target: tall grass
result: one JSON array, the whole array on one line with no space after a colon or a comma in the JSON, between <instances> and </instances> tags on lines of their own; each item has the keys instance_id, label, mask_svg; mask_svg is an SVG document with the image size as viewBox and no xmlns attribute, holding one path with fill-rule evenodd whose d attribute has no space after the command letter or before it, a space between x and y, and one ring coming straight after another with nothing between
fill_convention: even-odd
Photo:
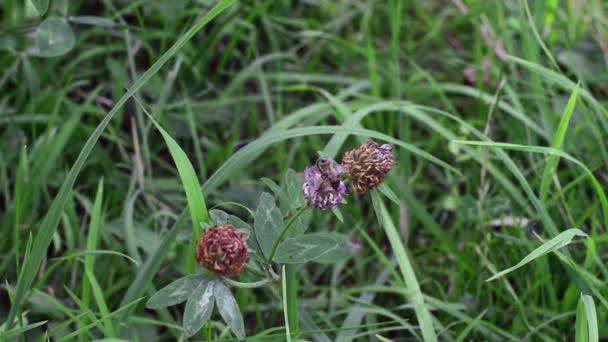
<instances>
[{"instance_id":1,"label":"tall grass","mask_svg":"<svg viewBox=\"0 0 608 342\"><path fill-rule=\"evenodd\" d=\"M194 269L194 246L209 208L219 206L248 222L251 214L232 202L253 206L263 188L262 176L280 184L288 167L300 171L321 155L334 157L368 139L394 144L398 165L382 188L372 198L353 196L341 210L341 219L329 213L314 213L310 230L348 232L360 253L340 265L287 266L280 282L260 289L234 291L251 341L302 339L318 341L435 340L561 340L596 341L607 337L606 251L608 160L608 110L606 106L606 5L601 1L290 1L256 1L58 2L4 0L0 38L0 226L0 273L5 284L0 295L1 340L180 340L182 307L148 312L140 303L157 289ZM35 29L48 17L66 17L77 38L75 48L64 56L43 59L35 54ZM196 339L235 340L215 315ZM241 281L257 279L247 271Z\"/></svg>"}]
</instances>

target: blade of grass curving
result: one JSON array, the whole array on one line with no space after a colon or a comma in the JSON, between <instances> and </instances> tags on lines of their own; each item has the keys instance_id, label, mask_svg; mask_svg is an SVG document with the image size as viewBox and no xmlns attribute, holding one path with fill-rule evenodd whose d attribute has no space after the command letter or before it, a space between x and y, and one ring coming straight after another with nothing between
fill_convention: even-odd
<instances>
[{"instance_id":1,"label":"blade of grass curving","mask_svg":"<svg viewBox=\"0 0 608 342\"><path fill-rule=\"evenodd\" d=\"M92 272L89 271L85 273L91 287L92 292L100 312L104 317L109 317L110 312L106 303L103 291L100 286ZM116 336L115 329L112 320L108 318L103 319L102 323L104 335L111 337Z\"/></svg>"},{"instance_id":2,"label":"blade of grass curving","mask_svg":"<svg viewBox=\"0 0 608 342\"><path fill-rule=\"evenodd\" d=\"M245 162L250 161L246 156L256 154L263 150L272 144L281 141L298 137L344 133L378 139L401 147L413 153L413 154L428 160L456 174L462 174L457 169L413 145L404 142L387 135L371 130L350 127L336 126L309 126L290 129L262 136L239 150L223 163L205 183L202 190L206 193L210 190L216 188L222 183L230 177L232 173L244 166Z\"/></svg>"},{"instance_id":3,"label":"blade of grass curving","mask_svg":"<svg viewBox=\"0 0 608 342\"><path fill-rule=\"evenodd\" d=\"M531 29L534 37L549 60L555 69L559 70L559 66L548 48L542 39L537 29L532 15L528 4L528 0L521 0L520 2L523 7L525 12L526 18Z\"/></svg>"},{"instance_id":4,"label":"blade of grass curving","mask_svg":"<svg viewBox=\"0 0 608 342\"><path fill-rule=\"evenodd\" d=\"M195 250L197 242L202 233L200 222L209 223L209 218L203 194L201 191L201 187L193 167L186 154L172 137L157 123L149 112L142 106L143 110L159 131L163 137L168 147L177 168L186 196L192 223L192 233L188 248L188 254L186 264L188 273L193 274L196 270Z\"/></svg>"},{"instance_id":5,"label":"blade of grass curving","mask_svg":"<svg viewBox=\"0 0 608 342\"><path fill-rule=\"evenodd\" d=\"M483 92L479 89L459 84L445 83L436 84L437 89L449 93L464 95L473 98L478 99L490 106L495 101L495 95ZM540 126L532 120L531 120L529 115L518 110L504 101L496 102L496 107L501 110L510 115L524 124L539 135L547 139L549 138L547 132Z\"/></svg>"},{"instance_id":6,"label":"blade of grass curving","mask_svg":"<svg viewBox=\"0 0 608 342\"><path fill-rule=\"evenodd\" d=\"M138 261L126 254L119 252L111 250L84 250L86 251L75 252L65 256L51 259L51 260L56 261L64 261L81 256L85 256L85 262L86 262L86 256L103 255L108 255L119 256L133 263L136 267L140 265Z\"/></svg>"},{"instance_id":7,"label":"blade of grass curving","mask_svg":"<svg viewBox=\"0 0 608 342\"><path fill-rule=\"evenodd\" d=\"M124 95L120 98L112 109L93 132L85 144L52 203L41 225L40 231L36 235L31 254L27 258L19 275L17 289L10 309L6 319L6 327L8 330L12 326L18 309L21 305L40 267L43 258L55 232L70 193L85 162L109 122L128 100L132 96L158 72L165 63L172 57L200 30L214 18L236 2L236 0L221 0L194 25L142 75Z\"/></svg>"},{"instance_id":8,"label":"blade of grass curving","mask_svg":"<svg viewBox=\"0 0 608 342\"><path fill-rule=\"evenodd\" d=\"M124 207L124 232L127 249L129 255L139 262L141 262L142 258L138 250L138 246L133 215L134 210L136 201L139 196L143 191L140 189L136 189L133 193L129 195Z\"/></svg>"},{"instance_id":9,"label":"blade of grass curving","mask_svg":"<svg viewBox=\"0 0 608 342\"><path fill-rule=\"evenodd\" d=\"M99 325L104 321L112 318L123 312L128 310L144 299L145 298L139 298L137 300L122 306L118 309L112 312L107 315L102 316L98 319L91 323L68 334L64 336L57 341L61 342L66 341L71 341L82 333L91 329Z\"/></svg>"},{"instance_id":10,"label":"blade of grass curving","mask_svg":"<svg viewBox=\"0 0 608 342\"><path fill-rule=\"evenodd\" d=\"M437 336L433 327L433 320L426 304L416 276L398 232L383 201L380 196L379 192L373 190L372 195L376 204L374 207L376 214L381 221L392 249L396 256L403 279L407 287L408 294L411 298L424 341L437 341Z\"/></svg>"},{"instance_id":11,"label":"blade of grass curving","mask_svg":"<svg viewBox=\"0 0 608 342\"><path fill-rule=\"evenodd\" d=\"M508 56L509 60L529 70L537 73L542 76L546 80L557 85L566 90L572 92L577 86L577 84L563 75L538 64L513 56ZM608 112L600 102L587 90L581 87L579 94L581 97L589 101L598 112L603 114L608 119ZM602 121L605 128L608 126L604 117Z\"/></svg>"},{"instance_id":12,"label":"blade of grass curving","mask_svg":"<svg viewBox=\"0 0 608 342\"><path fill-rule=\"evenodd\" d=\"M590 170L581 162L577 159L562 151L552 148L547 147L523 145L507 143L503 143L483 141L476 141L454 140L452 141L455 143L479 146L486 146L501 149L509 149L513 150L554 155L572 162L582 168L585 173L587 174L596 193L600 201L604 218L604 222L605 226L608 226L608 200L601 184Z\"/></svg>"},{"instance_id":13,"label":"blade of grass curving","mask_svg":"<svg viewBox=\"0 0 608 342\"><path fill-rule=\"evenodd\" d=\"M579 229L575 228L571 228L559 234L555 237L547 241L538 247L521 260L520 262L515 265L497 273L485 281L488 282L497 279L517 269L542 256L570 244L573 238L577 236L588 237L588 235Z\"/></svg>"},{"instance_id":14,"label":"blade of grass curving","mask_svg":"<svg viewBox=\"0 0 608 342\"><path fill-rule=\"evenodd\" d=\"M103 193L103 177L99 182L91 214L91 218L89 226L89 230L87 236L87 251L95 251L97 248L97 244L102 217L101 216ZM89 308L90 298L90 285L87 277L84 276L82 286L82 302L85 309ZM85 272L94 273L95 254L86 254L84 260L84 268Z\"/></svg>"},{"instance_id":15,"label":"blade of grass curving","mask_svg":"<svg viewBox=\"0 0 608 342\"><path fill-rule=\"evenodd\" d=\"M585 309L587 325L588 337L588 341L593 342L599 342L599 333L598 322L595 304L593 299L590 295L581 294L581 299L583 303Z\"/></svg>"},{"instance_id":16,"label":"blade of grass curving","mask_svg":"<svg viewBox=\"0 0 608 342\"><path fill-rule=\"evenodd\" d=\"M560 150L562 147L572 114L573 114L576 103L578 93L580 86L580 82L573 90L561 119L557 130L554 136L552 146L555 149ZM539 197L542 203L546 203L549 185L559 161L558 157L555 155L550 155L544 170L541 185Z\"/></svg>"},{"instance_id":17,"label":"blade of grass curving","mask_svg":"<svg viewBox=\"0 0 608 342\"><path fill-rule=\"evenodd\" d=\"M482 318L486 313L489 310L486 308L468 324L466 328L461 331L463 332L460 333L456 339L456 342L464 342L467 336L475 329L480 325L480 322Z\"/></svg>"},{"instance_id":18,"label":"blade of grass curving","mask_svg":"<svg viewBox=\"0 0 608 342\"><path fill-rule=\"evenodd\" d=\"M36 328L46 324L49 321L42 321L35 323L26 325L22 327L13 329L9 331L5 332L2 332L0 338L3 340L10 340L19 337L24 336L24 334L28 331Z\"/></svg>"},{"instance_id":19,"label":"blade of grass curving","mask_svg":"<svg viewBox=\"0 0 608 342\"><path fill-rule=\"evenodd\" d=\"M587 315L586 308L584 304L583 299L584 294L581 292L581 296L578 302L576 314L575 329L575 342L589 342L589 333Z\"/></svg>"}]
</instances>

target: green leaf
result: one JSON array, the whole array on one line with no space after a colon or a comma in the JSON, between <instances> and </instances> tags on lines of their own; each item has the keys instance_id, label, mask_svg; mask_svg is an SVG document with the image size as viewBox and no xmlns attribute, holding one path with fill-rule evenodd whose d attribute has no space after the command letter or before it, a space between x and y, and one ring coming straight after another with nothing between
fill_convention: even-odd
<instances>
[{"instance_id":1,"label":"green leaf","mask_svg":"<svg viewBox=\"0 0 608 342\"><path fill-rule=\"evenodd\" d=\"M323 263L333 263L345 260L352 255L352 251L349 246L347 239L339 234L325 233L313 233L287 239L281 242L273 259L273 261L290 264L301 263L312 261L317 261Z\"/></svg>"},{"instance_id":2,"label":"green leaf","mask_svg":"<svg viewBox=\"0 0 608 342\"><path fill-rule=\"evenodd\" d=\"M285 178L285 182L287 190L287 193L291 209L297 209L305 204L305 200L302 188L304 181L292 168L287 170Z\"/></svg>"},{"instance_id":3,"label":"green leaf","mask_svg":"<svg viewBox=\"0 0 608 342\"><path fill-rule=\"evenodd\" d=\"M24 336L25 332L36 328L46 324L49 321L43 321L31 324L30 324L17 328L11 330L6 332L0 330L0 336L1 334L3 340L9 340L22 336ZM0 329L2 328L0 325Z\"/></svg>"},{"instance_id":4,"label":"green leaf","mask_svg":"<svg viewBox=\"0 0 608 342\"><path fill-rule=\"evenodd\" d=\"M286 195L282 188L274 181L271 179L264 177L265 178L261 178L261 180L264 184L270 188L275 195L282 199L286 197Z\"/></svg>"},{"instance_id":5,"label":"green leaf","mask_svg":"<svg viewBox=\"0 0 608 342\"><path fill-rule=\"evenodd\" d=\"M288 230L285 237L293 237L302 235L308 228L313 215L313 211L307 210L298 217L294 223L293 227Z\"/></svg>"},{"instance_id":6,"label":"green leaf","mask_svg":"<svg viewBox=\"0 0 608 342\"><path fill-rule=\"evenodd\" d=\"M42 16L47 12L49 5L49 0L31 0L33 4L38 12L40 16Z\"/></svg>"},{"instance_id":7,"label":"green leaf","mask_svg":"<svg viewBox=\"0 0 608 342\"><path fill-rule=\"evenodd\" d=\"M184 302L193 292L197 287L202 286L210 280L207 276L199 274L194 274L183 277L175 281L158 291L150 298L146 304L146 307L152 309L158 309L178 304Z\"/></svg>"},{"instance_id":8,"label":"green leaf","mask_svg":"<svg viewBox=\"0 0 608 342\"><path fill-rule=\"evenodd\" d=\"M332 212L341 223L344 223L344 219L342 214L339 208L337 207L331 209L332 211Z\"/></svg>"},{"instance_id":9,"label":"green leaf","mask_svg":"<svg viewBox=\"0 0 608 342\"><path fill-rule=\"evenodd\" d=\"M250 232L252 232L252 230L251 225L244 221L240 218L238 216L232 215L228 215L228 219L227 217L228 222L232 224L235 228L242 230L246 230Z\"/></svg>"},{"instance_id":10,"label":"green leaf","mask_svg":"<svg viewBox=\"0 0 608 342\"><path fill-rule=\"evenodd\" d=\"M87 239L87 251L94 252L97 248L100 227L102 224L102 213L103 191L103 177L99 182L93 206ZM85 277L84 277L82 288L82 299L84 307L87 308L90 300L90 285ZM94 272L95 258L95 254L87 254L84 259L84 267L85 271L93 273Z\"/></svg>"},{"instance_id":11,"label":"green leaf","mask_svg":"<svg viewBox=\"0 0 608 342\"><path fill-rule=\"evenodd\" d=\"M353 246L350 242L348 236L344 234L334 233L317 233L323 236L334 241L333 246L329 249L325 251L312 261L317 263L330 264L345 261L352 257L354 252Z\"/></svg>"},{"instance_id":12,"label":"green leaf","mask_svg":"<svg viewBox=\"0 0 608 342\"><path fill-rule=\"evenodd\" d=\"M575 108L579 88L579 84L576 85L570 97L565 110L553 139L552 147L557 150L561 150L565 138L569 123ZM546 203L549 187L559 161L559 157L555 155L550 155L544 170L541 185L539 197L542 203Z\"/></svg>"},{"instance_id":13,"label":"green leaf","mask_svg":"<svg viewBox=\"0 0 608 342\"><path fill-rule=\"evenodd\" d=\"M587 317L585 307L583 300L583 295L582 293L577 306L576 316L575 329L575 342L589 342L589 336L587 324Z\"/></svg>"},{"instance_id":14,"label":"green leaf","mask_svg":"<svg viewBox=\"0 0 608 342\"><path fill-rule=\"evenodd\" d=\"M260 195L258 206L255 213L254 222L255 235L258 242L265 257L269 256L280 233L283 226L283 219L280 210L276 207L274 197L268 193L265 192Z\"/></svg>"},{"instance_id":15,"label":"green leaf","mask_svg":"<svg viewBox=\"0 0 608 342\"><path fill-rule=\"evenodd\" d=\"M40 56L45 57L56 57L67 53L75 46L75 35L67 21L63 18L53 17L49 17L39 25L36 35L36 43Z\"/></svg>"},{"instance_id":16,"label":"green leaf","mask_svg":"<svg viewBox=\"0 0 608 342\"><path fill-rule=\"evenodd\" d=\"M380 196L379 191L372 191L373 206L377 216L380 221L390 243L400 268L404 284L407 285L408 296L414 307L415 312L423 337L424 341L437 341L437 335L433 326L433 318L426 303L418 281L405 246L404 246L398 231L389 212Z\"/></svg>"},{"instance_id":17,"label":"green leaf","mask_svg":"<svg viewBox=\"0 0 608 342\"><path fill-rule=\"evenodd\" d=\"M576 329L576 341L579 341L579 331L582 338L580 341L586 341L595 342L599 341L599 333L596 309L594 301L592 297L581 293L581 298L580 298L577 310Z\"/></svg>"},{"instance_id":18,"label":"green leaf","mask_svg":"<svg viewBox=\"0 0 608 342\"><path fill-rule=\"evenodd\" d=\"M209 211L210 221L213 225L217 225L222 226L227 224L229 215L225 212L221 210L215 209Z\"/></svg>"},{"instance_id":19,"label":"green leaf","mask_svg":"<svg viewBox=\"0 0 608 342\"><path fill-rule=\"evenodd\" d=\"M230 329L239 339L243 340L246 338L243 318L237 303L233 295L228 287L223 283L218 280L215 284L214 293L216 304L221 315L227 325Z\"/></svg>"},{"instance_id":20,"label":"green leaf","mask_svg":"<svg viewBox=\"0 0 608 342\"><path fill-rule=\"evenodd\" d=\"M382 183L378 188L378 190L390 200L399 206L403 205L402 204L398 196L394 193L392 189L384 183Z\"/></svg>"},{"instance_id":21,"label":"green leaf","mask_svg":"<svg viewBox=\"0 0 608 342\"><path fill-rule=\"evenodd\" d=\"M191 163L186 154L172 137L162 128L146 110L142 107L150 119L162 135L169 149L171 155L177 168L186 196L187 200L192 222L192 233L190 242L188 247L187 266L188 273L194 273L196 268L195 263L195 253L196 243L202 233L200 226L200 222L209 222L209 218L203 194L195 171Z\"/></svg>"},{"instance_id":22,"label":"green leaf","mask_svg":"<svg viewBox=\"0 0 608 342\"><path fill-rule=\"evenodd\" d=\"M537 258L568 245L574 237L579 236L587 237L587 234L580 230L575 228L564 231L553 238L547 241L533 251L513 267L508 268L498 273L485 281L491 281L501 277L523 266Z\"/></svg>"},{"instance_id":23,"label":"green leaf","mask_svg":"<svg viewBox=\"0 0 608 342\"><path fill-rule=\"evenodd\" d=\"M214 288L217 284L217 281L208 281L200 284L194 291L188 299L185 309L183 319L183 329L186 337L191 337L202 328L202 327L209 319L213 310L214 304L213 296Z\"/></svg>"}]
</instances>

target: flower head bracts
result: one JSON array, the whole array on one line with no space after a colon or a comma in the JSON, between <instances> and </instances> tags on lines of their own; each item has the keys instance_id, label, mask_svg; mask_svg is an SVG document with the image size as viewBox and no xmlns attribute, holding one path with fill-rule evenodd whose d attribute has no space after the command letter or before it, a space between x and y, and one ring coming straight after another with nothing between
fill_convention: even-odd
<instances>
[{"instance_id":1,"label":"flower head bracts","mask_svg":"<svg viewBox=\"0 0 608 342\"><path fill-rule=\"evenodd\" d=\"M233 225L228 224L223 226L215 226L207 230L198 242L196 249L196 255L197 263L202 265L216 274L222 276L235 276L239 275L247 262L249 257L247 244L243 237L245 233L237 230Z\"/></svg>"},{"instance_id":2,"label":"flower head bracts","mask_svg":"<svg viewBox=\"0 0 608 342\"><path fill-rule=\"evenodd\" d=\"M347 179L352 182L351 188L354 193L366 193L379 186L383 179L391 170L396 163L393 156L392 146L388 144L380 145L375 142L370 140L357 148L346 152L343 157L342 164L345 169L347 175Z\"/></svg>"},{"instance_id":3,"label":"flower head bracts","mask_svg":"<svg viewBox=\"0 0 608 342\"><path fill-rule=\"evenodd\" d=\"M346 185L341 181L340 176L344 171L341 165L329 160L320 160L316 165L305 169L304 174L304 178L303 191L309 207L316 208L323 210L337 207L341 204L346 193Z\"/></svg>"}]
</instances>

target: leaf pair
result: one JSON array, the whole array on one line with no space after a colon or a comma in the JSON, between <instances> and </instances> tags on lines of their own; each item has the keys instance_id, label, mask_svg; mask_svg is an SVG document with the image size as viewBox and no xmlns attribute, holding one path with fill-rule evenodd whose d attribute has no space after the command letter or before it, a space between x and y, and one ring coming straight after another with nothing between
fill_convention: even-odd
<instances>
[{"instance_id":1,"label":"leaf pair","mask_svg":"<svg viewBox=\"0 0 608 342\"><path fill-rule=\"evenodd\" d=\"M214 307L217 306L219 313L227 325L236 336L242 340L246 338L243 319L240 310L234 297L229 288L220 280L204 275L196 274L183 277L166 286L151 297L146 304L146 307L153 309L158 309L178 304L187 300L183 318L183 329L185 336L190 337L197 333L210 318Z\"/></svg>"}]
</instances>

